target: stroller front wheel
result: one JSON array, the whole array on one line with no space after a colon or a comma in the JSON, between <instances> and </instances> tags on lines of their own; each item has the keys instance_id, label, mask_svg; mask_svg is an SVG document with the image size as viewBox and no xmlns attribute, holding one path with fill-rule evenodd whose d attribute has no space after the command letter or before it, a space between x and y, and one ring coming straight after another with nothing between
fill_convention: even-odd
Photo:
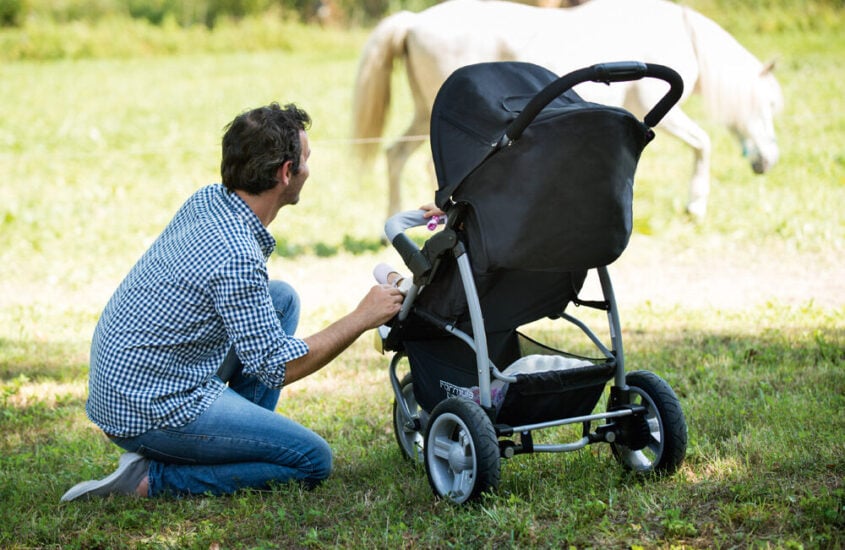
<instances>
[{"instance_id":1,"label":"stroller front wheel","mask_svg":"<svg viewBox=\"0 0 845 550\"><path fill-rule=\"evenodd\" d=\"M429 482L435 494L458 504L478 498L482 493L494 490L498 486L500 473L499 448L495 430L489 418L479 405L466 399L453 397L440 402L433 410L424 441L425 466Z\"/></svg>"},{"instance_id":2,"label":"stroller front wheel","mask_svg":"<svg viewBox=\"0 0 845 550\"><path fill-rule=\"evenodd\" d=\"M612 443L611 448L615 457L623 466L634 471L649 472L672 473L680 466L685 456L687 441L687 429L684 415L678 398L669 385L656 374L646 371L636 371L626 374L626 384L630 387L632 404L640 405L646 408L645 420L649 431L644 447L635 449L625 446L623 442Z\"/></svg>"}]
</instances>

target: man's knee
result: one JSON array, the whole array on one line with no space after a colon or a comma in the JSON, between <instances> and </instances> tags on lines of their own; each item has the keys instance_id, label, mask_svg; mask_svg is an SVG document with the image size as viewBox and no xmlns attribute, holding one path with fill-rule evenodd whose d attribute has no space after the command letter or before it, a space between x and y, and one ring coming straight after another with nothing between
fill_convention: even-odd
<instances>
[{"instance_id":1,"label":"man's knee","mask_svg":"<svg viewBox=\"0 0 845 550\"><path fill-rule=\"evenodd\" d=\"M324 439L319 446L315 449L314 456L312 463L313 467L312 473L309 477L317 481L321 481L329 477L332 471L333 455L331 448L327 442Z\"/></svg>"},{"instance_id":2,"label":"man's knee","mask_svg":"<svg viewBox=\"0 0 845 550\"><path fill-rule=\"evenodd\" d=\"M309 457L309 466L308 471L300 481L309 490L316 488L332 474L332 452L327 442L321 439L321 444L317 445L308 453Z\"/></svg>"}]
</instances>

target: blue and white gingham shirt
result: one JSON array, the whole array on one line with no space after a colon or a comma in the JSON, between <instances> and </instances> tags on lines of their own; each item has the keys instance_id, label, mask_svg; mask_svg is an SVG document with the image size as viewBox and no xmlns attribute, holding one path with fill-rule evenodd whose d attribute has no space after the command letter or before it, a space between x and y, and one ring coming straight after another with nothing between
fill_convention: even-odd
<instances>
[{"instance_id":1,"label":"blue and white gingham shirt","mask_svg":"<svg viewBox=\"0 0 845 550\"><path fill-rule=\"evenodd\" d=\"M226 388L214 375L232 343L244 365L244 373L258 377L266 386L280 388L284 382L286 362L307 354L307 343L284 333L269 296L266 260L275 248L275 240L241 198L217 184L201 188L182 206L168 226L127 275L105 307L92 340L87 415L107 434L129 438L154 428L182 426L197 418Z\"/></svg>"}]
</instances>

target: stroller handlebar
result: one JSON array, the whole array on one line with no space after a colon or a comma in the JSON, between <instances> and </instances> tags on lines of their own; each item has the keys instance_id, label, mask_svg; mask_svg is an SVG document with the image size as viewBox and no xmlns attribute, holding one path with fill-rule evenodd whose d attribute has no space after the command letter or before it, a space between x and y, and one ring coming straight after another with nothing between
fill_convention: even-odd
<instances>
[{"instance_id":1,"label":"stroller handlebar","mask_svg":"<svg viewBox=\"0 0 845 550\"><path fill-rule=\"evenodd\" d=\"M656 78L669 83L670 89L644 118L644 123L651 128L656 126L681 97L684 87L683 80L677 72L667 66L633 61L623 61L598 64L571 72L559 78L547 86L534 97L512 123L508 127L497 146L504 146L515 140L519 139L526 128L546 106L559 96L576 85L587 82L611 83L638 80L644 78Z\"/></svg>"},{"instance_id":2,"label":"stroller handlebar","mask_svg":"<svg viewBox=\"0 0 845 550\"><path fill-rule=\"evenodd\" d=\"M408 210L396 214L392 216L386 221L384 229L385 234L389 242L393 242L396 236L403 233L410 228L427 225L430 219L424 217L425 210Z\"/></svg>"},{"instance_id":3,"label":"stroller handlebar","mask_svg":"<svg viewBox=\"0 0 845 550\"><path fill-rule=\"evenodd\" d=\"M410 268L415 275L418 271L424 271L428 264L419 246L409 237L404 232L410 228L428 225L431 219L424 217L425 210L410 210L397 213L386 221L384 230L387 238L402 258L406 266Z\"/></svg>"}]
</instances>

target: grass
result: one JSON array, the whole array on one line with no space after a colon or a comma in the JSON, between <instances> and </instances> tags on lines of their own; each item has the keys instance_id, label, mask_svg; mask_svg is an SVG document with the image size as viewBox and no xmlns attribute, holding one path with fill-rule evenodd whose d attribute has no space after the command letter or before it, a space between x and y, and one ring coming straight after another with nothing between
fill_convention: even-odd
<instances>
[{"instance_id":1,"label":"grass","mask_svg":"<svg viewBox=\"0 0 845 550\"><path fill-rule=\"evenodd\" d=\"M60 506L57 498L76 481L107 475L121 453L84 418L89 337L104 303L127 270L192 190L217 178L221 129L239 110L274 100L298 102L313 115L311 177L298 207L283 210L273 229L281 245L270 263L271 274L293 281L306 298L302 332L311 333L353 306L369 284L368 268L383 259L397 260L376 241L386 201L383 165L372 176L359 178L347 144L350 92L363 33L310 30L291 47L248 52L186 53L171 56L8 62L0 66L0 94L10 106L0 117L0 393L0 501L5 505L0 548L298 548L313 547L840 548L845 545L845 313L840 282L837 296L808 294L804 300L779 300L777 296L735 305L689 306L695 296L619 294L628 365L661 374L679 394L688 421L690 440L686 464L672 478L644 479L624 472L604 446L563 455L529 455L504 461L500 491L462 509L433 499L423 470L402 461L392 433L386 363L364 337L326 370L283 391L280 411L322 433L335 449L335 473L319 491L304 492L294 485L224 497L142 501L119 497ZM762 58L777 54L788 108L777 122L783 150L781 162L768 176L753 176L725 128L704 124L714 141L713 190L708 220L696 225L683 218L684 183L691 161L688 151L669 139L659 139L645 152L637 183L635 242L622 259L643 254L642 242L663 252L660 271L701 253L718 255L693 262L702 276L745 261L777 276L783 266L805 261L806 280L841 279L845 241L845 104L840 62L845 46L841 20L819 30L757 28L726 16L726 26ZM430 200L424 154L407 170L406 207ZM397 74L397 114L410 108L403 81ZM398 135L405 117L393 116L388 134ZM693 101L689 112L697 119L701 107Z\"/></svg>"},{"instance_id":2,"label":"grass","mask_svg":"<svg viewBox=\"0 0 845 550\"><path fill-rule=\"evenodd\" d=\"M563 456L531 455L504 462L501 490L478 505L460 509L432 499L423 471L400 460L388 420L390 398L383 360L359 342L333 371L287 390L282 407L285 413L316 428L336 449L336 472L324 487L310 494L288 486L268 493L244 493L229 497L144 502L120 497L59 507L54 501L76 479L99 476L111 470L118 452L82 420L83 393L52 380L46 388L57 394L52 400L36 395L27 403L22 390L35 384L18 376L7 383L2 497L9 505L2 546L73 546L224 547L389 547L406 546L559 547L566 545L601 547L646 546L835 548L841 544L845 491L841 478L845 453L840 436L845 385L842 321L829 313L768 307L757 311L715 314L706 312L654 311L629 327L628 361L664 374L680 395L690 427L690 449L685 467L670 479L641 479L621 471L605 447ZM665 313L674 319L671 330L665 329ZM784 314L792 323L783 329Z\"/></svg>"}]
</instances>

